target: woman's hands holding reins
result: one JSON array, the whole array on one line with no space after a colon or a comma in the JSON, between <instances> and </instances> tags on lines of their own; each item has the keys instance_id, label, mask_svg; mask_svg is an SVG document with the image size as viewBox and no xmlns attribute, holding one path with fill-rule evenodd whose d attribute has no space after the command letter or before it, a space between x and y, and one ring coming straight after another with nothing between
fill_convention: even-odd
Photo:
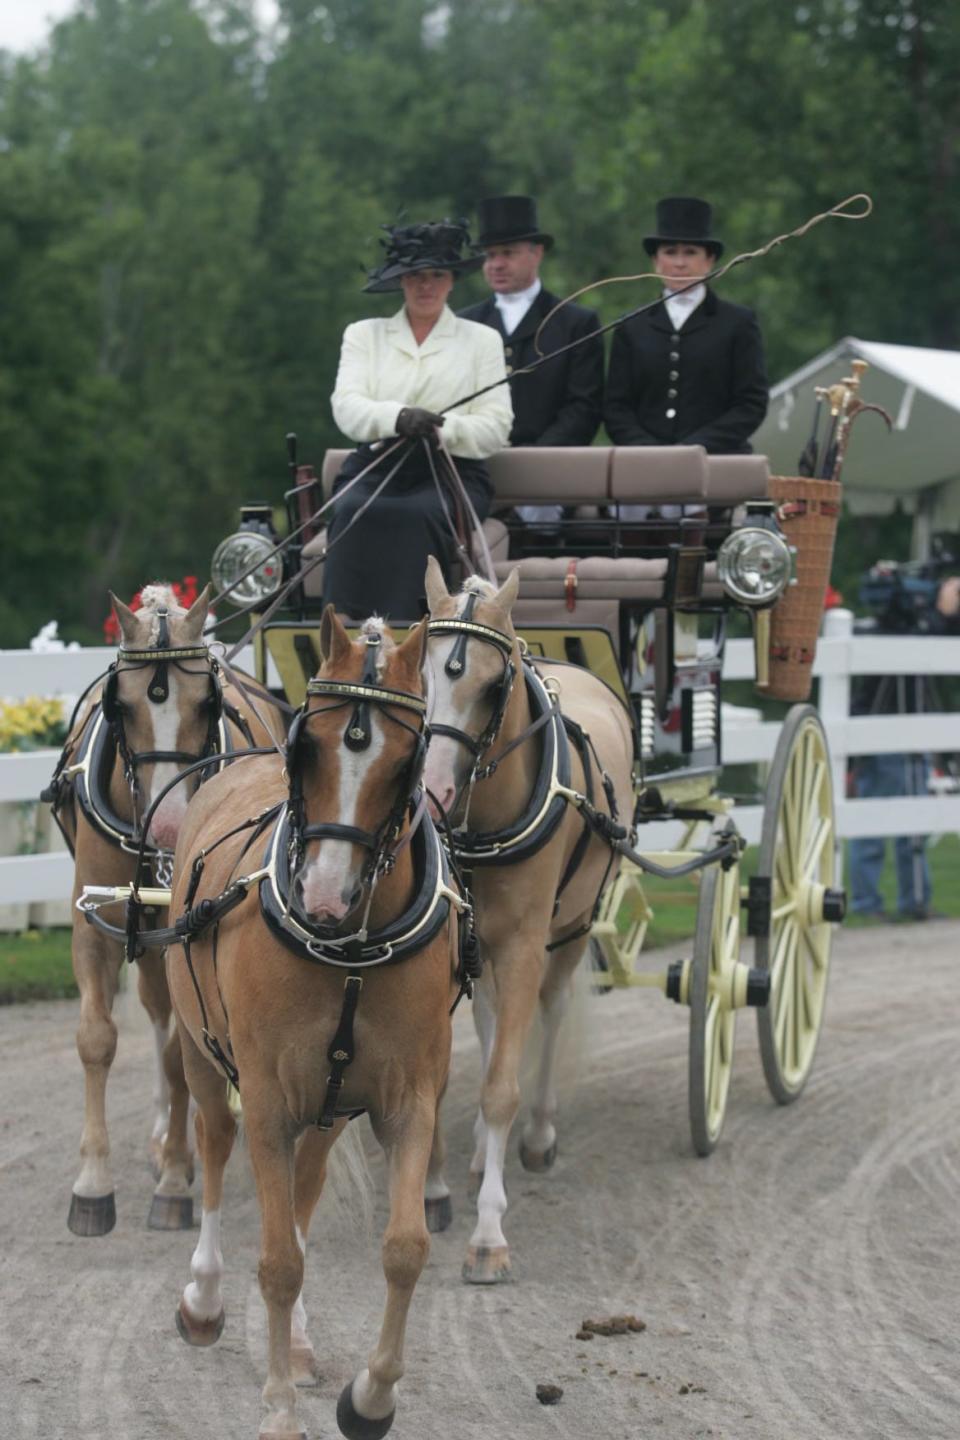
<instances>
[{"instance_id":1,"label":"woman's hands holding reins","mask_svg":"<svg viewBox=\"0 0 960 1440\"><path fill-rule=\"evenodd\" d=\"M436 428L443 425L445 417L421 407L404 407L399 413L396 423L396 434L408 438L418 438L429 437Z\"/></svg>"}]
</instances>

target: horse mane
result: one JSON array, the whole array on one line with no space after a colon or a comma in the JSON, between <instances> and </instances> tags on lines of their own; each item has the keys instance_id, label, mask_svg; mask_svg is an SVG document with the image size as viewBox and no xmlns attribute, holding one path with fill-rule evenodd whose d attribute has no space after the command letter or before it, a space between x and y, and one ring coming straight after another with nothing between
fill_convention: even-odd
<instances>
[{"instance_id":1,"label":"horse mane","mask_svg":"<svg viewBox=\"0 0 960 1440\"><path fill-rule=\"evenodd\" d=\"M395 647L395 643L386 632L386 622L381 616L371 615L361 626L361 637L377 636L381 642L377 655L377 673L378 679L382 679L383 671L387 652Z\"/></svg>"},{"instance_id":2,"label":"horse mane","mask_svg":"<svg viewBox=\"0 0 960 1440\"><path fill-rule=\"evenodd\" d=\"M473 594L482 599L494 599L498 592L497 588L493 583L477 574L474 574L467 578L462 587L459 598L461 599Z\"/></svg>"},{"instance_id":3,"label":"horse mane","mask_svg":"<svg viewBox=\"0 0 960 1440\"><path fill-rule=\"evenodd\" d=\"M140 615L150 621L150 631L147 641L148 645L155 643L159 634L159 610L166 609L171 617L179 618L188 613L179 602L171 585L166 582L157 581L144 586L140 594Z\"/></svg>"}]
</instances>

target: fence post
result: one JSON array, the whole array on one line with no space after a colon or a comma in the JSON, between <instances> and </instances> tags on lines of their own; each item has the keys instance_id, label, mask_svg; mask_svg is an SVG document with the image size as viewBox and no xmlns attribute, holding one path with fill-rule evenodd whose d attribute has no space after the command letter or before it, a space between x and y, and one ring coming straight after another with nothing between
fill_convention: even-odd
<instances>
[{"instance_id":1,"label":"fence post","mask_svg":"<svg viewBox=\"0 0 960 1440\"><path fill-rule=\"evenodd\" d=\"M845 663L841 671L834 671L832 666L819 680L819 709L829 741L834 794L837 806L842 806L846 800L847 747L847 723L850 712L850 678L852 662L853 612L844 608L834 608L826 611L823 622L821 640L833 642L837 649L845 641ZM843 845L837 844L835 883L840 887L843 882Z\"/></svg>"}]
</instances>

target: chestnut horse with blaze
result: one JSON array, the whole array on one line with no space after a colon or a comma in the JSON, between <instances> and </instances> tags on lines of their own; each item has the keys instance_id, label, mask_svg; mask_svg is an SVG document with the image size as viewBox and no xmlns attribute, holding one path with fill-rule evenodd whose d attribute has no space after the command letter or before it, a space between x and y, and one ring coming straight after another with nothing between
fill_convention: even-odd
<instances>
[{"instance_id":1,"label":"chestnut horse with blaze","mask_svg":"<svg viewBox=\"0 0 960 1440\"><path fill-rule=\"evenodd\" d=\"M203 1223L176 1321L188 1343L211 1344L223 1329L220 1220L223 1175L236 1130L223 1075L237 1074L262 1220L259 1280L268 1312L269 1356L261 1437L301 1437L295 1386L312 1381L317 1370L300 1298L308 1227L323 1185L329 1149L351 1115L365 1110L387 1159L391 1213L381 1249L388 1294L380 1337L366 1365L341 1394L336 1417L344 1435L362 1440L386 1434L394 1415L408 1308L429 1249L423 1195L440 1096L447 1078L451 1039L450 1011L457 992L460 894L450 886L446 859L422 798L421 774L426 743L424 685L426 620L398 644L373 620L354 643L328 606L319 631L323 663L289 732L286 768L275 758L254 758L215 777L191 804L176 853L172 914L185 915L242 893L243 900L166 961L188 1084L198 1106L197 1141L203 1167Z\"/></svg>"},{"instance_id":2,"label":"chestnut horse with blaze","mask_svg":"<svg viewBox=\"0 0 960 1440\"><path fill-rule=\"evenodd\" d=\"M210 594L208 586L187 612L168 585L156 584L143 588L141 609L135 612L111 596L122 636L118 657L68 737L50 787L45 792L75 859L72 962L81 999L76 1043L84 1069L85 1099L80 1171L73 1185L68 1225L76 1235L106 1235L116 1223L115 1195L106 1118L106 1086L119 1038L112 1011L124 958L122 909L108 906L114 934L88 923L75 904L86 887L138 886L163 888L168 879L156 867L173 853L190 797L200 784L201 773L189 773L155 805L145 837L142 829L155 799L180 773L198 761L274 743L268 725L281 737L284 729L266 694L254 683L249 695L221 682L220 669L203 636ZM156 1048L155 1116L148 1150L158 1180L148 1223L158 1229L189 1228L192 1223L191 1165L184 1157L188 1101L176 1032L170 1029L171 1007L162 953L143 948L137 963L137 990L152 1022ZM155 915L158 928L164 924L164 910ZM141 839L145 865L140 864Z\"/></svg>"},{"instance_id":3,"label":"chestnut horse with blaze","mask_svg":"<svg viewBox=\"0 0 960 1440\"><path fill-rule=\"evenodd\" d=\"M570 999L572 976L586 949L591 922L602 890L615 877L619 856L608 840L626 836L633 817L633 740L631 720L622 702L601 680L580 666L524 658L510 614L519 584L515 570L500 588L473 576L456 597L449 594L439 566L431 558L425 579L430 614L431 740L425 773L427 791L451 821L456 857L470 878L484 972L473 1003L484 1068L470 1177L478 1187L478 1215L463 1269L464 1280L485 1285L510 1278L510 1255L502 1224L507 1205L503 1174L508 1137L520 1104L519 1075L523 1051L539 1000L543 1023L543 1045L531 1114L523 1130L520 1151L525 1168L543 1172L556 1157L555 1057L559 1030ZM450 1195L442 1170L443 1144L438 1137L428 1180L429 1203L447 1221Z\"/></svg>"}]
</instances>

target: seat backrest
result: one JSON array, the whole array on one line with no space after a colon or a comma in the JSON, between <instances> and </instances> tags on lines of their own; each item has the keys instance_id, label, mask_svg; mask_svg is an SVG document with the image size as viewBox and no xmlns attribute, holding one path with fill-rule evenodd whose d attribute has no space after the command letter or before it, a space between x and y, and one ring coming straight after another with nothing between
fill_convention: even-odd
<instances>
[{"instance_id":1,"label":"seat backrest","mask_svg":"<svg viewBox=\"0 0 960 1440\"><path fill-rule=\"evenodd\" d=\"M494 486L496 506L511 506L519 504L602 504L606 502L610 451L607 447L524 447L500 451L488 459L489 473Z\"/></svg>"},{"instance_id":2,"label":"seat backrest","mask_svg":"<svg viewBox=\"0 0 960 1440\"><path fill-rule=\"evenodd\" d=\"M707 456L702 446L634 446L614 448L611 452L609 499L616 503L672 504L703 503L707 493Z\"/></svg>"},{"instance_id":3,"label":"seat backrest","mask_svg":"<svg viewBox=\"0 0 960 1440\"><path fill-rule=\"evenodd\" d=\"M343 450L328 450L325 454L321 471L322 492L325 499L331 496L335 480L346 459L353 451L344 448Z\"/></svg>"},{"instance_id":4,"label":"seat backrest","mask_svg":"<svg viewBox=\"0 0 960 1440\"><path fill-rule=\"evenodd\" d=\"M767 499L770 475L767 457L759 454L708 456L707 499L713 505L735 506L750 500Z\"/></svg>"}]
</instances>

